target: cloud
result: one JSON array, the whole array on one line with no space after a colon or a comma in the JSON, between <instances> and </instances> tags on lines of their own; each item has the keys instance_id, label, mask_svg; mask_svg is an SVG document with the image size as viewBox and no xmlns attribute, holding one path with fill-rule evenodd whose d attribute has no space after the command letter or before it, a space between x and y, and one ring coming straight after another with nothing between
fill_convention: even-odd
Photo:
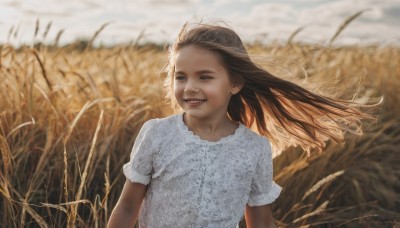
<instances>
[{"instance_id":1,"label":"cloud","mask_svg":"<svg viewBox=\"0 0 400 228\"><path fill-rule=\"evenodd\" d=\"M295 13L295 10L294 10L292 5L283 3L279 4L275 3L268 3L264 4L261 4L254 7L253 8L250 14L250 17L257 20L257 19L266 20L275 20L290 21Z\"/></svg>"},{"instance_id":2,"label":"cloud","mask_svg":"<svg viewBox=\"0 0 400 228\"><path fill-rule=\"evenodd\" d=\"M63 17L67 15L71 15L77 13L94 9L97 5L83 1L76 1L72 0L67 3L61 1L43 0L39 1L33 0L26 0L18 3L18 6L15 7L20 11L25 13L25 15L32 15L36 16L45 17L50 16L54 18L59 17Z\"/></svg>"},{"instance_id":3,"label":"cloud","mask_svg":"<svg viewBox=\"0 0 400 228\"><path fill-rule=\"evenodd\" d=\"M248 3L252 1L250 0L216 0L212 3L214 3L214 5L218 7L219 6L227 5L228 4L243 3Z\"/></svg>"},{"instance_id":4,"label":"cloud","mask_svg":"<svg viewBox=\"0 0 400 228\"><path fill-rule=\"evenodd\" d=\"M197 0L111 0L26 0L22 1L12 0L3 0L0 4L0 43L6 39L10 27L20 25L19 41L31 39L36 19L40 20L42 30L45 24L52 20L52 30L49 34L50 37L55 36L60 29L66 29L62 39L66 42L81 37L91 37L96 30L105 22L113 21L98 37L98 41L111 42L120 42L133 39L139 35L141 31L145 30L145 39L158 42L172 41L185 21L208 20L219 20L227 21L241 36L244 40L265 39L281 39L285 40L300 26L306 27L297 35L296 40L324 42L332 36L338 27L346 18L363 9L370 9L355 20L344 30L339 39L356 40L386 40L399 37L400 25L400 0L339 0L335 1L323 0L295 0L279 3L269 0L209 0L205 1Z\"/></svg>"},{"instance_id":5,"label":"cloud","mask_svg":"<svg viewBox=\"0 0 400 228\"><path fill-rule=\"evenodd\" d=\"M191 0L167 0L169 1L161 0L149 0L148 2L144 1L150 5L157 5L168 6L185 5L189 5L197 2L199 1Z\"/></svg>"},{"instance_id":6,"label":"cloud","mask_svg":"<svg viewBox=\"0 0 400 228\"><path fill-rule=\"evenodd\" d=\"M383 9L383 13L385 16L386 17L382 20L386 23L394 26L399 27L400 17L400 5L396 6L390 7Z\"/></svg>"}]
</instances>

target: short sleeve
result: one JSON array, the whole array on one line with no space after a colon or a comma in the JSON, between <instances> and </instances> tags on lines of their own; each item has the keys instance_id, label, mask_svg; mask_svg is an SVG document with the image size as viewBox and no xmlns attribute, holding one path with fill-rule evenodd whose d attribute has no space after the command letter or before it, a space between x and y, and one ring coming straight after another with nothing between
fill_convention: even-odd
<instances>
[{"instance_id":1,"label":"short sleeve","mask_svg":"<svg viewBox=\"0 0 400 228\"><path fill-rule=\"evenodd\" d=\"M130 161L123 166L123 172L126 177L132 182L140 183L146 185L150 182L152 169L153 157L157 150L155 143L155 126L156 120L153 119L146 122L142 127L136 139L130 155Z\"/></svg>"},{"instance_id":2,"label":"short sleeve","mask_svg":"<svg viewBox=\"0 0 400 228\"><path fill-rule=\"evenodd\" d=\"M269 142L264 138L263 148L253 177L248 203L249 206L260 206L269 204L275 201L275 200L279 195L282 188L273 181L273 169L271 148Z\"/></svg>"}]
</instances>

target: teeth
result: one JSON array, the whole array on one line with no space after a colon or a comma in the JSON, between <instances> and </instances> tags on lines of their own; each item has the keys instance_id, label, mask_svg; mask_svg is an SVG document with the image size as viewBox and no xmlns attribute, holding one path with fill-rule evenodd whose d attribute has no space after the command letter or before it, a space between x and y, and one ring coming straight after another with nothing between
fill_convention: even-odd
<instances>
[{"instance_id":1,"label":"teeth","mask_svg":"<svg viewBox=\"0 0 400 228\"><path fill-rule=\"evenodd\" d=\"M185 100L187 102L191 104L197 104L202 103L206 100L187 100L189 99Z\"/></svg>"}]
</instances>

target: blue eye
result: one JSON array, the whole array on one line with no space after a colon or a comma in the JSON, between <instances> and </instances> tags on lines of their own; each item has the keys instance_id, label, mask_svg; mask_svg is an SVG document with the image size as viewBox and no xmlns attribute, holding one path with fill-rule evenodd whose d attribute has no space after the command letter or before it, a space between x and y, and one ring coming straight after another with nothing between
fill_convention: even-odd
<instances>
[{"instance_id":1,"label":"blue eye","mask_svg":"<svg viewBox=\"0 0 400 228\"><path fill-rule=\"evenodd\" d=\"M175 80L184 80L185 78L185 76L180 75L176 75L178 76L175 76Z\"/></svg>"}]
</instances>

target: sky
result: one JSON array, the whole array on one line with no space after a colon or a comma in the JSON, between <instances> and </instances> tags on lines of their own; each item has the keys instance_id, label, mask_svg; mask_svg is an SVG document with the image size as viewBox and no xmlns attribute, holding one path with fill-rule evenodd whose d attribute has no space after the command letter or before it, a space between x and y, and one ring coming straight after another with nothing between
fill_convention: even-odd
<instances>
[{"instance_id":1,"label":"sky","mask_svg":"<svg viewBox=\"0 0 400 228\"><path fill-rule=\"evenodd\" d=\"M35 41L50 43L54 42L58 32L63 29L60 43L65 44L78 39L90 39L103 24L108 23L96 39L95 44L112 45L122 43L134 42L139 36L141 42L154 42L159 43L172 42L185 22L210 21L224 21L239 34L244 41L251 42L255 40L263 42L270 42L276 40L285 42L296 29L303 28L295 37L296 41L326 44L346 18L362 10L367 10L350 24L349 24L335 42L339 44L390 43L400 44L400 0L257 0L105 0L0 0L0 43L9 43L14 45L31 44ZM35 27L38 20L39 24L36 40L34 39ZM52 26L44 39L44 34L49 23Z\"/></svg>"}]
</instances>

